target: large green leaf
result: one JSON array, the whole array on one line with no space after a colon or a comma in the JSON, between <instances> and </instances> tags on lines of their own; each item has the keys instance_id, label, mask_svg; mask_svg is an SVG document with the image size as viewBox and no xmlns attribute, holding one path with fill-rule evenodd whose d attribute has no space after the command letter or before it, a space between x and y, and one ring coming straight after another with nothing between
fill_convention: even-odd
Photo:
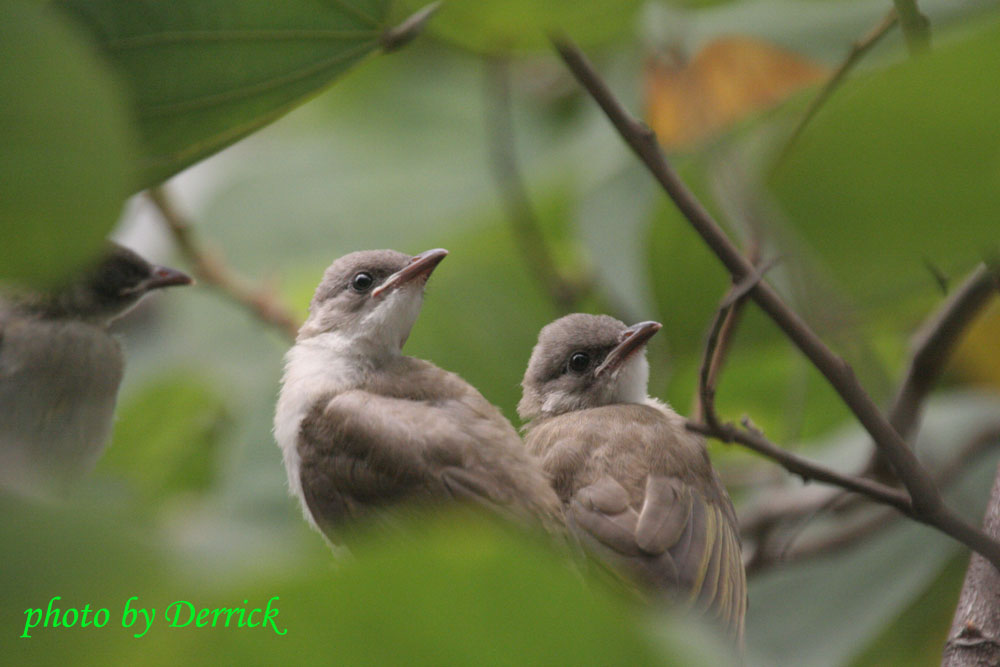
<instances>
[{"instance_id":1,"label":"large green leaf","mask_svg":"<svg viewBox=\"0 0 1000 667\"><path fill-rule=\"evenodd\" d=\"M82 41L61 18L30 2L4 0L0 2L0 145L0 278L36 284L52 283L96 254L115 220L127 192L128 161L131 148L125 108L117 87Z\"/></svg>"},{"instance_id":2,"label":"large green leaf","mask_svg":"<svg viewBox=\"0 0 1000 667\"><path fill-rule=\"evenodd\" d=\"M436 35L466 48L481 52L505 52L509 50L536 50L548 48L547 30L565 31L583 44L608 41L623 34L632 27L636 9L642 4L637 0L591 0L584 2L573 0L549 0L541 3L536 0L451 0L445 2L430 29ZM420 1L409 0L409 6L420 7Z\"/></svg>"},{"instance_id":3,"label":"large green leaf","mask_svg":"<svg viewBox=\"0 0 1000 667\"><path fill-rule=\"evenodd\" d=\"M915 290L932 291L936 283L928 264L954 278L984 256L996 252L1000 243L1000 186L1000 91L994 75L1000 68L1000 24L993 23L960 41L944 41L931 53L875 74L851 80L830 100L771 178L771 187L790 220L788 231L813 249L835 280L857 297L899 297Z\"/></svg>"},{"instance_id":4,"label":"large green leaf","mask_svg":"<svg viewBox=\"0 0 1000 667\"><path fill-rule=\"evenodd\" d=\"M280 3L252 0L56 0L59 5L90 31L99 49L128 85L144 143L136 187L152 186L202 158L225 147L275 119L312 96L378 46L390 6L390 0L286 0Z\"/></svg>"}]
</instances>

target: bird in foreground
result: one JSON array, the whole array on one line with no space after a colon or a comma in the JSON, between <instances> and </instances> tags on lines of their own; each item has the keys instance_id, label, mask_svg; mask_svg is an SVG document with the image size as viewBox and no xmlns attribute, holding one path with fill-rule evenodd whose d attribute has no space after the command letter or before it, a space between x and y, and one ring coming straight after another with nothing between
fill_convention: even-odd
<instances>
[{"instance_id":1,"label":"bird in foreground","mask_svg":"<svg viewBox=\"0 0 1000 667\"><path fill-rule=\"evenodd\" d=\"M120 344L108 329L110 323L133 307L146 294L165 287L190 284L192 279L180 271L152 264L125 247L109 242L101 258L58 289L36 293L9 287L0 292L0 486L25 494L43 496L62 493L92 469L105 448L112 426L115 403L125 364Z\"/></svg>"},{"instance_id":2,"label":"bird in foreground","mask_svg":"<svg viewBox=\"0 0 1000 667\"><path fill-rule=\"evenodd\" d=\"M685 420L667 405L647 395L649 367L645 357L645 344L662 326L656 322L642 322L630 327L611 317L573 313L542 328L523 380L523 396L517 410L527 422L526 445L530 453L539 458L564 507L567 524L575 537L589 549L651 591L662 591L671 599L683 601L713 617L741 644L746 606L746 584L735 513L730 498L711 465L703 439L685 428Z\"/></svg>"},{"instance_id":3,"label":"bird in foreground","mask_svg":"<svg viewBox=\"0 0 1000 667\"><path fill-rule=\"evenodd\" d=\"M535 461L525 451L518 433L496 408L465 380L428 362L402 354L402 348L421 310L426 280L448 251L435 249L413 256L390 250L362 251L342 256L327 269L312 299L309 317L299 331L295 345L288 352L274 423L275 437L283 453L290 493L300 499L306 519L334 544L342 543L357 519L371 517L386 520L399 508L453 501L471 501L513 517L547 527L561 524L561 505Z\"/></svg>"}]
</instances>

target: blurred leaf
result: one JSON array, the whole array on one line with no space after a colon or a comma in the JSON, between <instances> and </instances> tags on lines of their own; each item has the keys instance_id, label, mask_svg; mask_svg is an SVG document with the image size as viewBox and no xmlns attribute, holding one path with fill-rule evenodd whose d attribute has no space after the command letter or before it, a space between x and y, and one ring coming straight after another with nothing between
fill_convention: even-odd
<instances>
[{"instance_id":1,"label":"blurred leaf","mask_svg":"<svg viewBox=\"0 0 1000 667\"><path fill-rule=\"evenodd\" d=\"M343 0L322 3L311 0L288 0L278 3L250 0L235 3L227 0L56 0L58 5L90 31L100 50L128 85L144 145L135 188L153 185L274 120L317 93L375 48L386 23L390 0Z\"/></svg>"},{"instance_id":2,"label":"blurred leaf","mask_svg":"<svg viewBox=\"0 0 1000 667\"><path fill-rule=\"evenodd\" d=\"M602 588L589 588L564 557L543 542L504 525L464 511L441 513L409 523L405 534L373 534L333 570L327 561L306 563L295 570L255 576L236 585L197 583L198 562L183 562L180 568L167 568L135 534L135 527L115 517L92 513L87 507L59 508L33 506L0 496L0 550L4 564L0 584L5 602L0 611L8 636L21 633L25 622L24 609L43 607L54 594L63 598L53 606L110 610L108 625L101 628L35 628L31 638L5 641L5 658L17 664L125 664L217 664L223 654L229 662L297 664L432 664L436 665L521 664L637 665L674 664L668 657L683 656L684 665L725 665L717 643L700 633L679 634L686 625L667 618L656 619L656 646L646 631L642 611ZM279 611L273 627L170 627L164 616L168 604L185 599L198 609L263 607L269 599ZM130 596L139 596L132 604L158 610L148 633L134 639L135 628L122 628L122 610Z\"/></svg>"},{"instance_id":3,"label":"blurred leaf","mask_svg":"<svg viewBox=\"0 0 1000 667\"><path fill-rule=\"evenodd\" d=\"M954 360L952 365L957 375L964 380L1000 389L1000 347L996 344L1000 339L1000 304L995 301L979 317L968 330L955 351Z\"/></svg>"},{"instance_id":4,"label":"blurred leaf","mask_svg":"<svg viewBox=\"0 0 1000 667\"><path fill-rule=\"evenodd\" d=\"M1000 134L996 130L1000 117L1000 91L992 75L1000 66L1000 25L995 23L960 42L941 42L932 53L878 73L850 80L827 104L774 175L770 183L796 234L822 258L826 270L856 297L933 288L934 279L924 264L929 261L950 276L960 275L985 254L996 250L999 239L996 212L1000 207Z\"/></svg>"},{"instance_id":5,"label":"blurred leaf","mask_svg":"<svg viewBox=\"0 0 1000 667\"><path fill-rule=\"evenodd\" d=\"M212 386L197 378L196 374L173 371L147 384L119 409L112 444L100 463L101 469L123 475L133 483L136 489L147 502L161 501L176 493L206 491L215 479L220 438L229 421L224 399Z\"/></svg>"},{"instance_id":6,"label":"blurred leaf","mask_svg":"<svg viewBox=\"0 0 1000 667\"><path fill-rule=\"evenodd\" d=\"M760 40L741 36L719 37L707 44L690 61L682 61L679 54L664 54L648 59L644 72L645 90L645 115L661 144L670 149L685 147L703 140L747 116L776 105L795 91L825 79L827 70L794 53Z\"/></svg>"},{"instance_id":7,"label":"blurred leaf","mask_svg":"<svg viewBox=\"0 0 1000 667\"><path fill-rule=\"evenodd\" d=\"M638 0L590 0L586 2L571 0L549 0L543 3L532 0L448 0L428 28L434 35L474 51L488 53L501 53L513 50L544 50L549 48L547 32L554 30L566 33L583 45L605 42L623 35L632 27L635 11L642 3ZM408 0L408 7L417 8L422 4L419 0Z\"/></svg>"},{"instance_id":8,"label":"blurred leaf","mask_svg":"<svg viewBox=\"0 0 1000 667\"><path fill-rule=\"evenodd\" d=\"M0 278L38 284L52 284L99 253L128 191L127 180L131 147L127 116L119 92L101 66L63 19L36 4L15 0L0 0L0 118L0 261Z\"/></svg>"},{"instance_id":9,"label":"blurred leaf","mask_svg":"<svg viewBox=\"0 0 1000 667\"><path fill-rule=\"evenodd\" d=\"M940 664L941 656L955 611L961 588L969 562L968 553L958 553L951 559L927 588L894 622L886 626L876 640L870 645L851 663L853 667L933 667ZM900 637L906 637L907 641L900 641Z\"/></svg>"},{"instance_id":10,"label":"blurred leaf","mask_svg":"<svg viewBox=\"0 0 1000 667\"><path fill-rule=\"evenodd\" d=\"M844 664L885 634L922 595L927 595L947 564L960 553L967 557L967 551L944 534L903 518L852 548L796 563L783 564L750 579L747 637L751 665L792 664L803 667ZM934 397L928 404L914 450L931 470L938 468L967 442L987 428L995 428L1000 408L996 395L956 393ZM996 472L997 450L969 462L962 476L944 492L949 505L970 522L979 525ZM811 446L810 456L848 471L867 458L871 442L858 426L854 426L824 443L822 448ZM802 540L827 534L832 527L828 514L817 514L797 536ZM946 626L951 617L942 610L951 600L951 590L926 611ZM800 481L789 482L789 487L800 487ZM918 622L933 622L928 617Z\"/></svg>"}]
</instances>

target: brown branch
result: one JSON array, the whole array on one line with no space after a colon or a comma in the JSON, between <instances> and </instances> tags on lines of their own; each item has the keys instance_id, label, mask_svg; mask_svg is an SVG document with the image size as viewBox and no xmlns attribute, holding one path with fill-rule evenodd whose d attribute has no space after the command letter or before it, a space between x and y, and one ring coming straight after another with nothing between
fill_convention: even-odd
<instances>
[{"instance_id":1,"label":"brown branch","mask_svg":"<svg viewBox=\"0 0 1000 667\"><path fill-rule=\"evenodd\" d=\"M546 291L558 311L565 313L574 312L590 288L591 281L575 281L562 274L558 269L525 186L516 156L512 112L509 60L501 56L486 58L485 92L486 96L486 122L489 138L492 171L500 191L502 203L521 254L539 285Z\"/></svg>"},{"instance_id":2,"label":"brown branch","mask_svg":"<svg viewBox=\"0 0 1000 667\"><path fill-rule=\"evenodd\" d=\"M748 571L759 572L777 563L797 562L820 556L826 556L855 545L883 530L901 516L894 510L884 510L873 513L865 519L795 546L795 537L788 539L781 550L774 551L769 548L773 524L767 520L777 521L778 514L763 515L740 521L745 532L753 534L758 543L748 565ZM1000 441L1000 426L995 425L980 432L971 439L935 473L935 481L941 489L950 486L967 467ZM792 493L778 503L788 508L799 501Z\"/></svg>"},{"instance_id":3,"label":"brown branch","mask_svg":"<svg viewBox=\"0 0 1000 667\"><path fill-rule=\"evenodd\" d=\"M403 47L422 33L427 23L440 7L441 0L428 5L414 13L397 26L385 30L379 40L384 53L391 53Z\"/></svg>"},{"instance_id":4,"label":"brown branch","mask_svg":"<svg viewBox=\"0 0 1000 667\"><path fill-rule=\"evenodd\" d=\"M785 144L776 163L784 161L791 149L797 142L806 127L856 65L898 22L898 15L895 9L891 9L882 20L860 39L853 44L847 56L836 69L821 89L810 103Z\"/></svg>"},{"instance_id":5,"label":"brown branch","mask_svg":"<svg viewBox=\"0 0 1000 667\"><path fill-rule=\"evenodd\" d=\"M922 406L934 385L938 382L950 356L973 320L987 305L993 290L1000 289L1000 268L983 264L971 273L941 306L922 324L914 338L910 362L887 413L889 421L908 442L918 423ZM857 498L847 499L842 492L832 490L822 495L799 492L797 498L790 498L772 511L760 511L753 515L748 530L753 533L777 527L782 521L807 516L832 506L844 509L852 507ZM870 461L864 466L859 474L866 475L871 474L878 480L888 484L893 478L886 466L877 467L878 452L876 448Z\"/></svg>"},{"instance_id":6,"label":"brown branch","mask_svg":"<svg viewBox=\"0 0 1000 667\"><path fill-rule=\"evenodd\" d=\"M888 420L904 440L909 440L919 421L923 403L939 380L955 348L975 318L980 314L996 293L1000 282L1000 271L994 270L982 263L963 282L934 314L920 328L914 338L911 359L903 379L887 411ZM889 470L877 453L872 472L875 477L884 481L890 481Z\"/></svg>"},{"instance_id":7,"label":"brown branch","mask_svg":"<svg viewBox=\"0 0 1000 667\"><path fill-rule=\"evenodd\" d=\"M945 505L932 478L861 386L849 365L829 349L800 316L788 307L778 293L765 282L759 282L750 290L750 296L823 375L868 432L905 486L910 498L910 509L914 518L935 527L987 557L996 567L1000 569L1000 543L966 522ZM623 138L660 184L692 226L728 270L736 283L753 274L753 267L728 238L716 222L683 183L664 157L652 130L628 114L576 46L562 38L553 40L558 52L578 81L596 101Z\"/></svg>"},{"instance_id":8,"label":"brown branch","mask_svg":"<svg viewBox=\"0 0 1000 667\"><path fill-rule=\"evenodd\" d=\"M200 243L190 223L177 209L167 191L161 186L146 191L148 196L158 210L182 253L192 265L194 274L198 280L217 289L231 299L247 308L260 320L278 329L288 338L295 340L300 324L292 314L291 309L269 290L255 284L238 274L228 265L223 257Z\"/></svg>"},{"instance_id":9,"label":"brown branch","mask_svg":"<svg viewBox=\"0 0 1000 667\"><path fill-rule=\"evenodd\" d=\"M1000 589L1000 573L976 553L971 558L951 629L944 651L942 667L964 667L1000 664ZM984 531L995 537L1000 537L1000 466L998 468L983 524Z\"/></svg>"}]
</instances>

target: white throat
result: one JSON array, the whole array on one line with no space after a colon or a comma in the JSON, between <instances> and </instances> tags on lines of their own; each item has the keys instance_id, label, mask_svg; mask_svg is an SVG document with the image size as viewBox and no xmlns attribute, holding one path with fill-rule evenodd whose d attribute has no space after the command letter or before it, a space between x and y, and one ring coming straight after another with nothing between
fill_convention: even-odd
<instances>
[{"instance_id":1,"label":"white throat","mask_svg":"<svg viewBox=\"0 0 1000 667\"><path fill-rule=\"evenodd\" d=\"M312 336L298 341L285 355L285 366L274 419L274 436L281 451L288 479L289 494L299 498L305 518L316 527L303 496L299 471L300 459L297 448L301 421L319 399L363 386L367 377L378 365L401 354L401 349L419 313L422 302L422 287L415 294L412 288L405 287L384 296L384 301L361 320L358 326L350 330L337 330Z\"/></svg>"}]
</instances>

